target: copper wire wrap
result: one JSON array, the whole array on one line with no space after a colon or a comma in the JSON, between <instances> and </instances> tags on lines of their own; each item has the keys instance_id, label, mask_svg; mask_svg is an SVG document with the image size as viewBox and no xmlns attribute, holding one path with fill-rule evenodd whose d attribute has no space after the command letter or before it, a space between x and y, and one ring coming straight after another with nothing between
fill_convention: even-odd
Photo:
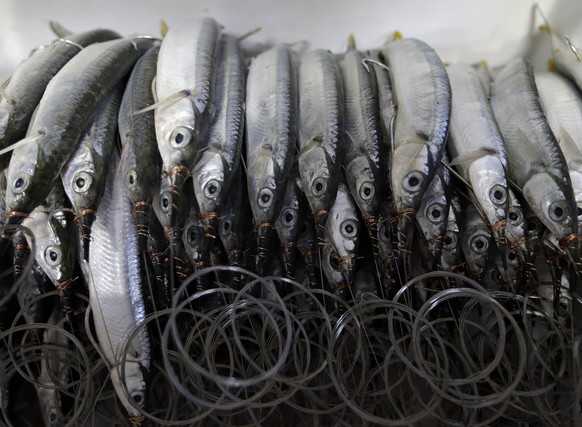
<instances>
[{"instance_id":1,"label":"copper wire wrap","mask_svg":"<svg viewBox=\"0 0 582 427\"><path fill-rule=\"evenodd\" d=\"M259 259L265 259L267 255L267 248L263 245L259 244L261 243L260 241L262 241L266 240L264 236L259 235L258 238L259 238L259 243L258 245L257 252ZM270 223L262 223L257 226L256 226L255 230L258 234L258 231L262 228L268 228L273 229L275 228L274 224Z\"/></svg>"},{"instance_id":2,"label":"copper wire wrap","mask_svg":"<svg viewBox=\"0 0 582 427\"><path fill-rule=\"evenodd\" d=\"M171 176L176 174L180 176L184 176L186 180L186 178L191 174L190 170L186 167L182 165L177 165L163 172L165 177Z\"/></svg>"},{"instance_id":3,"label":"copper wire wrap","mask_svg":"<svg viewBox=\"0 0 582 427\"><path fill-rule=\"evenodd\" d=\"M95 210L91 209L86 209L77 214L74 218L74 222L78 224L81 228L81 239L84 241L91 241L91 237L90 234L91 230L91 226L86 224L82 224L81 219L85 216L90 214L95 215Z\"/></svg>"},{"instance_id":4,"label":"copper wire wrap","mask_svg":"<svg viewBox=\"0 0 582 427\"><path fill-rule=\"evenodd\" d=\"M145 420L145 416L136 416L134 417L129 417L129 419L128 419L131 424L137 426L141 425Z\"/></svg>"},{"instance_id":5,"label":"copper wire wrap","mask_svg":"<svg viewBox=\"0 0 582 427\"><path fill-rule=\"evenodd\" d=\"M149 219L151 215L151 202L147 201L141 201L133 203L133 212L136 219L136 224L137 234L148 238L149 232ZM147 221L140 221L141 217L145 218Z\"/></svg>"},{"instance_id":6,"label":"copper wire wrap","mask_svg":"<svg viewBox=\"0 0 582 427\"><path fill-rule=\"evenodd\" d=\"M507 223L507 221L505 220L501 220L496 223L492 224L488 224L489 229L493 232L501 231L506 227Z\"/></svg>"},{"instance_id":7,"label":"copper wire wrap","mask_svg":"<svg viewBox=\"0 0 582 427\"><path fill-rule=\"evenodd\" d=\"M582 241L582 236L575 233L572 233L559 240L559 244L561 248L568 248L571 242L575 240L579 242Z\"/></svg>"},{"instance_id":8,"label":"copper wire wrap","mask_svg":"<svg viewBox=\"0 0 582 427\"><path fill-rule=\"evenodd\" d=\"M220 215L216 212L209 212L205 214L200 214L200 219L205 228L206 232L204 235L204 237L215 239L216 239L216 230L215 230L210 226L209 221L211 219L219 219Z\"/></svg>"},{"instance_id":9,"label":"copper wire wrap","mask_svg":"<svg viewBox=\"0 0 582 427\"><path fill-rule=\"evenodd\" d=\"M26 218L30 215L27 213L26 213L15 211L7 211L5 214L6 219L14 217Z\"/></svg>"},{"instance_id":10,"label":"copper wire wrap","mask_svg":"<svg viewBox=\"0 0 582 427\"><path fill-rule=\"evenodd\" d=\"M339 264L340 266L346 264L350 265L349 264L350 260L355 258L356 256L356 255L352 253L342 257L339 260ZM350 267L350 270L353 269L353 265L351 269Z\"/></svg>"},{"instance_id":11,"label":"copper wire wrap","mask_svg":"<svg viewBox=\"0 0 582 427\"><path fill-rule=\"evenodd\" d=\"M75 278L74 278L59 282L55 286L61 300L62 304L63 313L67 314L73 312L74 310L70 303L70 295L65 295L65 293L71 284L74 282Z\"/></svg>"}]
</instances>

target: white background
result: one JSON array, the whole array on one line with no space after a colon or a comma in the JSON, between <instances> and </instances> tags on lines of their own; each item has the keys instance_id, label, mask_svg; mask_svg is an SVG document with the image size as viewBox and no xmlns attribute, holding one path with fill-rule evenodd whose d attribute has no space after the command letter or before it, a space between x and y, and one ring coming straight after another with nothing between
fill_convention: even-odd
<instances>
[{"instance_id":1,"label":"white background","mask_svg":"<svg viewBox=\"0 0 582 427\"><path fill-rule=\"evenodd\" d=\"M420 38L434 47L445 62L486 60L490 65L498 65L518 55L530 57L538 67L542 67L550 55L547 34L541 34L538 27L542 19L533 10L534 0L411 0L407 1L385 0L337 0L333 1L299 0L284 1L278 0L180 0L176 1L160 0L0 0L0 77L7 77L15 66L36 46L48 43L54 38L48 25L49 20L55 20L76 33L101 26L127 35L138 32L159 35L161 18L165 19L169 25L190 16L209 15L217 19L229 33L241 34L260 25L262 31L246 41L245 46L255 49L263 44L308 40L311 47L323 47L339 53L346 49L347 35L353 31L359 48L378 47L397 30L407 37ZM569 34L575 44L582 45L582 7L582 0L537 0L556 32Z\"/></svg>"}]
</instances>

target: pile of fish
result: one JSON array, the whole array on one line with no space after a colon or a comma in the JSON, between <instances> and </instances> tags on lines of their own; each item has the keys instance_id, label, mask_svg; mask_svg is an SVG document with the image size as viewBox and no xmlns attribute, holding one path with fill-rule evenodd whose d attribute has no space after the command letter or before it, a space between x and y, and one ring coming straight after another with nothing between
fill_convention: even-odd
<instances>
[{"instance_id":1,"label":"pile of fish","mask_svg":"<svg viewBox=\"0 0 582 427\"><path fill-rule=\"evenodd\" d=\"M360 51L351 35L347 51L339 54L280 43L248 59L243 46L250 34L231 35L212 17L173 23L160 39L147 35L123 36L103 28L75 34L53 23L56 40L31 52L0 89L0 425L282 425L416 425L484 425L521 421L530 425L559 425L577 420L582 389L576 321L582 302L577 292L582 278L582 61L572 41L544 27L552 41L552 71L538 72L522 57L490 71L485 64L444 64L434 50L421 40L397 36L376 50Z\"/></svg>"}]
</instances>

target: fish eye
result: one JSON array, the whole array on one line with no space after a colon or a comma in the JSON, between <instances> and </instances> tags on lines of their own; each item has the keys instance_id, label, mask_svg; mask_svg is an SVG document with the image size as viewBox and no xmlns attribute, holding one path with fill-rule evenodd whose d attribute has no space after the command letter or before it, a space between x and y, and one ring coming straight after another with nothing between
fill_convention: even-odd
<instances>
[{"instance_id":1,"label":"fish eye","mask_svg":"<svg viewBox=\"0 0 582 427\"><path fill-rule=\"evenodd\" d=\"M352 239L357 236L358 229L358 225L356 221L352 219L349 219L342 222L340 227L340 231L343 237L347 238L348 239Z\"/></svg>"},{"instance_id":2,"label":"fish eye","mask_svg":"<svg viewBox=\"0 0 582 427\"><path fill-rule=\"evenodd\" d=\"M530 220L527 223L527 228L528 232L532 233L537 231L539 228L540 222L535 218Z\"/></svg>"},{"instance_id":3,"label":"fish eye","mask_svg":"<svg viewBox=\"0 0 582 427\"><path fill-rule=\"evenodd\" d=\"M426 215L431 222L435 223L439 223L443 222L446 218L445 211L446 207L439 203L435 203L431 205L427 208L427 210Z\"/></svg>"},{"instance_id":4,"label":"fish eye","mask_svg":"<svg viewBox=\"0 0 582 427\"><path fill-rule=\"evenodd\" d=\"M331 253L329 257L329 264L332 269L336 271L340 270L340 262L339 258L335 252L333 253Z\"/></svg>"},{"instance_id":5,"label":"fish eye","mask_svg":"<svg viewBox=\"0 0 582 427\"><path fill-rule=\"evenodd\" d=\"M48 420L51 425L56 424L58 420L58 416L55 409L51 409L48 415Z\"/></svg>"},{"instance_id":6,"label":"fish eye","mask_svg":"<svg viewBox=\"0 0 582 427\"><path fill-rule=\"evenodd\" d=\"M137 182L137 173L135 169L131 169L128 173L127 180L128 178L128 184L129 188L134 188Z\"/></svg>"},{"instance_id":7,"label":"fish eye","mask_svg":"<svg viewBox=\"0 0 582 427\"><path fill-rule=\"evenodd\" d=\"M53 267L59 265L61 261L62 257L61 249L55 246L50 246L45 249L45 251L44 256L45 260L49 266Z\"/></svg>"},{"instance_id":8,"label":"fish eye","mask_svg":"<svg viewBox=\"0 0 582 427\"><path fill-rule=\"evenodd\" d=\"M230 232L232 225L230 219L225 219L221 224L222 230L225 234Z\"/></svg>"},{"instance_id":9,"label":"fish eye","mask_svg":"<svg viewBox=\"0 0 582 427\"><path fill-rule=\"evenodd\" d=\"M312 186L312 193L316 196L320 196L324 194L326 190L326 184L324 180L320 178L318 178L313 181Z\"/></svg>"},{"instance_id":10,"label":"fish eye","mask_svg":"<svg viewBox=\"0 0 582 427\"><path fill-rule=\"evenodd\" d=\"M212 180L211 180L205 185L204 189L204 193L205 197L209 199L213 199L217 197L221 190L221 183L214 179Z\"/></svg>"},{"instance_id":11,"label":"fish eye","mask_svg":"<svg viewBox=\"0 0 582 427\"><path fill-rule=\"evenodd\" d=\"M578 203L580 204L577 204L577 215L578 217L582 216L582 204Z\"/></svg>"},{"instance_id":12,"label":"fish eye","mask_svg":"<svg viewBox=\"0 0 582 427\"><path fill-rule=\"evenodd\" d=\"M550 206L549 211L549 215L552 220L560 222L564 220L568 216L566 215L567 211L567 207L564 201L561 200L553 202Z\"/></svg>"},{"instance_id":13,"label":"fish eye","mask_svg":"<svg viewBox=\"0 0 582 427\"><path fill-rule=\"evenodd\" d=\"M174 148L184 148L190 143L193 138L193 133L191 129L184 127L177 127L172 133L170 137L170 145Z\"/></svg>"},{"instance_id":14,"label":"fish eye","mask_svg":"<svg viewBox=\"0 0 582 427\"><path fill-rule=\"evenodd\" d=\"M271 206L273 198L273 193L270 189L266 188L264 188L259 192L258 203L260 207L266 208Z\"/></svg>"},{"instance_id":15,"label":"fish eye","mask_svg":"<svg viewBox=\"0 0 582 427\"><path fill-rule=\"evenodd\" d=\"M518 260L518 258L517 253L513 250L509 250L511 251L508 251L506 256L507 260L510 264L516 264Z\"/></svg>"},{"instance_id":16,"label":"fish eye","mask_svg":"<svg viewBox=\"0 0 582 427\"><path fill-rule=\"evenodd\" d=\"M406 175L403 180L402 184L404 189L409 192L417 192L421 189L424 178L420 172L416 171L412 171Z\"/></svg>"},{"instance_id":17,"label":"fish eye","mask_svg":"<svg viewBox=\"0 0 582 427\"><path fill-rule=\"evenodd\" d=\"M457 246L457 235L451 232L447 232L444 239L444 246L447 250L451 250L455 247Z\"/></svg>"},{"instance_id":18,"label":"fish eye","mask_svg":"<svg viewBox=\"0 0 582 427\"><path fill-rule=\"evenodd\" d=\"M521 209L514 207L513 207L509 209L507 216L508 222L513 225L517 225L523 221L523 213Z\"/></svg>"},{"instance_id":19,"label":"fish eye","mask_svg":"<svg viewBox=\"0 0 582 427\"><path fill-rule=\"evenodd\" d=\"M171 200L171 196L168 192L164 192L160 200L160 206L163 213L166 213L170 212L172 204Z\"/></svg>"},{"instance_id":20,"label":"fish eye","mask_svg":"<svg viewBox=\"0 0 582 427\"><path fill-rule=\"evenodd\" d=\"M282 222L285 226L289 227L293 226L296 222L297 216L295 210L289 208L282 212L281 216Z\"/></svg>"},{"instance_id":21,"label":"fish eye","mask_svg":"<svg viewBox=\"0 0 582 427\"><path fill-rule=\"evenodd\" d=\"M382 223L379 228L378 233L380 240L381 240L386 243L390 243L390 236L388 228L384 223Z\"/></svg>"},{"instance_id":22,"label":"fish eye","mask_svg":"<svg viewBox=\"0 0 582 427\"><path fill-rule=\"evenodd\" d=\"M198 240L199 236L198 230L197 230L196 226L192 225L186 229L186 240L189 246L194 246Z\"/></svg>"},{"instance_id":23,"label":"fish eye","mask_svg":"<svg viewBox=\"0 0 582 427\"><path fill-rule=\"evenodd\" d=\"M471 241L470 245L472 250L476 253L481 254L485 253L488 249L489 245L489 241L488 240L485 236L481 235L477 235L471 239Z\"/></svg>"},{"instance_id":24,"label":"fish eye","mask_svg":"<svg viewBox=\"0 0 582 427\"><path fill-rule=\"evenodd\" d=\"M17 194L19 194L25 191L28 187L30 182L28 177L27 175L23 173L19 173L14 181L12 187L12 191Z\"/></svg>"},{"instance_id":25,"label":"fish eye","mask_svg":"<svg viewBox=\"0 0 582 427\"><path fill-rule=\"evenodd\" d=\"M501 185L497 184L492 187L490 191L489 196L493 203L499 205L506 203L507 199L507 189Z\"/></svg>"},{"instance_id":26,"label":"fish eye","mask_svg":"<svg viewBox=\"0 0 582 427\"><path fill-rule=\"evenodd\" d=\"M375 188L371 182L365 182L360 186L359 193L361 199L365 201L371 200L374 196L375 192Z\"/></svg>"},{"instance_id":27,"label":"fish eye","mask_svg":"<svg viewBox=\"0 0 582 427\"><path fill-rule=\"evenodd\" d=\"M131 398L135 401L136 404L141 405L144 403L144 395L142 392L138 391L131 394Z\"/></svg>"},{"instance_id":28,"label":"fish eye","mask_svg":"<svg viewBox=\"0 0 582 427\"><path fill-rule=\"evenodd\" d=\"M85 172L79 172L74 176L73 181L73 190L77 193L86 193L90 189L93 179L89 173Z\"/></svg>"}]
</instances>

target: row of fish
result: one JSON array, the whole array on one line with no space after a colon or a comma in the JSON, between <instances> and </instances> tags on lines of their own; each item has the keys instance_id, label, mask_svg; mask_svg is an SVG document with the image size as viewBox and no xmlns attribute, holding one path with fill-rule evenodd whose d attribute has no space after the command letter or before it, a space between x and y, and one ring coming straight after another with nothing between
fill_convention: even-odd
<instances>
[{"instance_id":1,"label":"row of fish","mask_svg":"<svg viewBox=\"0 0 582 427\"><path fill-rule=\"evenodd\" d=\"M37 49L17 67L0 89L0 165L2 171L3 268L14 268L14 283L1 283L0 308L11 306L17 292L21 307L32 307L30 297L47 291L47 276L59 295L58 311L73 328L78 311L76 293L87 291L102 357L110 368L113 386L131 418L138 419L152 352L147 330L138 327L149 313L172 306L174 291L193 272L218 263L245 268L259 275L279 275L305 282L312 289L324 288L349 301L364 290L388 298L411 278L432 270L460 271L491 287L525 291L546 283L574 282L580 269L582 217L582 94L582 68L572 43L547 29L553 43L553 63L559 72L536 73L526 59L518 58L491 73L485 65L444 64L433 49L421 40L395 38L377 50L360 51L351 36L347 52L337 55L325 50L300 51L298 47L281 43L247 61L241 45L246 37L227 34L215 19L204 18L175 23L161 39L145 35L126 37L105 29L74 34L53 23L58 40ZM224 285L240 290L247 276L234 273L193 283L193 292ZM0 331L10 327L14 308L1 312ZM31 310L27 322L46 322L47 316ZM130 340L129 348L121 366L119 354Z\"/></svg>"}]
</instances>

